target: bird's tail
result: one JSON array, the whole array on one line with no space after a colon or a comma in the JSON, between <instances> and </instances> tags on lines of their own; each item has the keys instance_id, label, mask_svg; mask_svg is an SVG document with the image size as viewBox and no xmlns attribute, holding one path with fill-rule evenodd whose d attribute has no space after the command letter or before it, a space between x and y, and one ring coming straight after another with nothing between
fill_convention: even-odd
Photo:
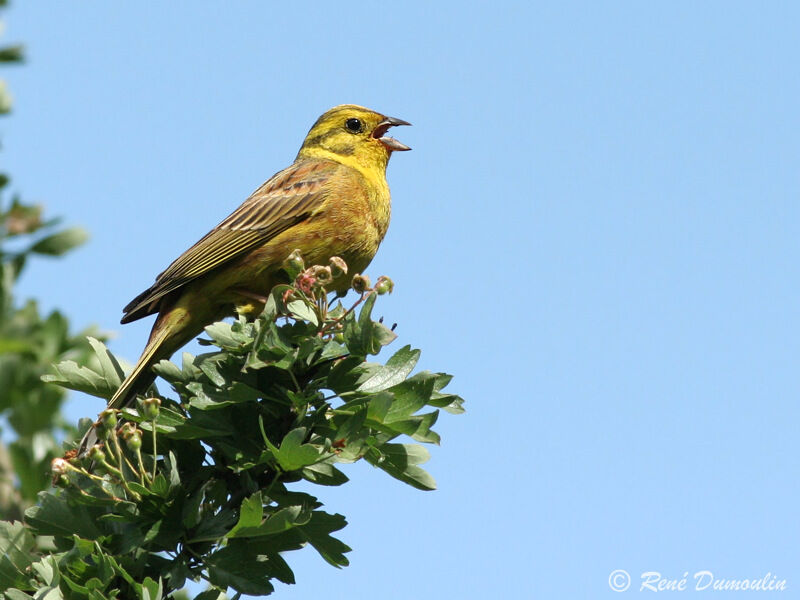
<instances>
[{"instance_id":1,"label":"bird's tail","mask_svg":"<svg viewBox=\"0 0 800 600\"><path fill-rule=\"evenodd\" d=\"M157 321L146 346L142 354L133 369L126 377L109 402L107 408L114 409L121 409L133 404L137 393L144 391L155 381L155 375L150 368L161 359L170 356L174 348L174 344L169 343L174 337L174 329ZM78 456L83 457L94 444L98 443L98 438L95 423L86 433L79 444Z\"/></svg>"}]
</instances>

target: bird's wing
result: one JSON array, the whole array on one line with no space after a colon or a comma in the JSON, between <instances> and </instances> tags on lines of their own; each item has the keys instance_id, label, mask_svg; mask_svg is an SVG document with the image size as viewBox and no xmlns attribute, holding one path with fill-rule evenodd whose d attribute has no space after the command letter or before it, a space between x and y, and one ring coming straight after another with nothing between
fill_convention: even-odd
<instances>
[{"instance_id":1,"label":"bird's wing","mask_svg":"<svg viewBox=\"0 0 800 600\"><path fill-rule=\"evenodd\" d=\"M254 192L243 204L205 236L185 252L157 277L154 285L131 301L124 309L122 324L138 319L158 311L158 301L165 296L201 276L227 263L233 259L265 243L287 229L306 219L316 211L324 200L323 188L341 166L334 162L319 160L305 160L296 163L275 175Z\"/></svg>"}]
</instances>

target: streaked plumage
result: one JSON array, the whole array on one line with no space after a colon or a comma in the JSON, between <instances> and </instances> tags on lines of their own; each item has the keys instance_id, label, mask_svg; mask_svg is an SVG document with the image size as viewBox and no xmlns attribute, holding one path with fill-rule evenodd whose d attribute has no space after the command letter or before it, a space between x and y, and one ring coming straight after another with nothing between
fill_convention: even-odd
<instances>
[{"instance_id":1,"label":"streaked plumage","mask_svg":"<svg viewBox=\"0 0 800 600\"><path fill-rule=\"evenodd\" d=\"M146 346L136 365L109 402L109 408L120 408L132 402L137 392L146 388L155 379L149 367L172 353L201 332L206 325L234 313L258 313L264 306L258 299L267 296L274 285L286 280L281 267L290 252L299 248L307 265L324 264L333 256L340 256L347 262L351 273L362 272L374 256L387 230L390 216L390 197L385 171L391 152L409 148L384 134L390 126L409 124L354 105L343 105L331 109L320 117L309 132L294 163L276 174L255 191L241 206L177 259L157 277L154 284L125 306L122 324L153 314L158 314ZM80 452L84 453L97 439L91 428L80 444ZM349 282L344 278L333 287L335 291L346 291Z\"/></svg>"}]
</instances>

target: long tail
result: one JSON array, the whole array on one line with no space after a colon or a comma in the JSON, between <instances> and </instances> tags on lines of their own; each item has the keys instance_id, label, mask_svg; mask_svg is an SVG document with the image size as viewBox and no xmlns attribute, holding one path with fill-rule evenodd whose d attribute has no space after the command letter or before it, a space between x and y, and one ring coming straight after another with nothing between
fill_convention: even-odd
<instances>
[{"instance_id":1,"label":"long tail","mask_svg":"<svg viewBox=\"0 0 800 600\"><path fill-rule=\"evenodd\" d=\"M144 391L154 382L155 375L150 368L161 359L167 358L179 347L199 332L195 332L193 328L187 327L189 319L184 318L188 315L180 309L161 314L156 321L147 344L140 357L133 369L126 377L116 392L110 400L107 408L120 409L129 406L134 402L137 393ZM78 453L79 458L83 456L99 441L95 424L86 433L80 442Z\"/></svg>"}]
</instances>

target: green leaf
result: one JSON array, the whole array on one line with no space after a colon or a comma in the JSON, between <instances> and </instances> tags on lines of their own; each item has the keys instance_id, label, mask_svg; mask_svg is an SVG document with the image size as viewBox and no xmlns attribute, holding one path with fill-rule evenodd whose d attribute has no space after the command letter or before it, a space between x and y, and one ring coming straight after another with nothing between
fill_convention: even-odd
<instances>
[{"instance_id":1,"label":"green leaf","mask_svg":"<svg viewBox=\"0 0 800 600\"><path fill-rule=\"evenodd\" d=\"M203 515L201 506L205 498L205 493L211 482L207 481L191 495L183 507L182 514L182 522L185 527L190 529L198 525Z\"/></svg>"},{"instance_id":2,"label":"green leaf","mask_svg":"<svg viewBox=\"0 0 800 600\"><path fill-rule=\"evenodd\" d=\"M306 301L300 299L291 301L287 305L287 309L296 319L309 322L316 326L320 324L316 313L312 307L308 305Z\"/></svg>"},{"instance_id":3,"label":"green leaf","mask_svg":"<svg viewBox=\"0 0 800 600\"><path fill-rule=\"evenodd\" d=\"M11 94L10 94L4 81L0 79L0 114L4 114L8 113L11 109L13 100Z\"/></svg>"},{"instance_id":4,"label":"green leaf","mask_svg":"<svg viewBox=\"0 0 800 600\"><path fill-rule=\"evenodd\" d=\"M336 432L336 439L347 439L358 435L361 431L365 422L368 410L361 408L356 411L353 415L345 419L339 426Z\"/></svg>"},{"instance_id":5,"label":"green leaf","mask_svg":"<svg viewBox=\"0 0 800 600\"><path fill-rule=\"evenodd\" d=\"M31 567L45 584L49 586L58 586L59 582L59 571L58 564L54 556L50 555L43 558L38 562L32 564Z\"/></svg>"},{"instance_id":6,"label":"green leaf","mask_svg":"<svg viewBox=\"0 0 800 600\"><path fill-rule=\"evenodd\" d=\"M378 296L376 293L370 293L368 296L361 309L357 321L359 326L363 328L367 326L372 322L371 315L373 309Z\"/></svg>"},{"instance_id":7,"label":"green leaf","mask_svg":"<svg viewBox=\"0 0 800 600\"><path fill-rule=\"evenodd\" d=\"M12 587L28 587L28 570L37 558L33 553L35 549L35 542L32 533L20 522L0 521L0 591Z\"/></svg>"},{"instance_id":8,"label":"green leaf","mask_svg":"<svg viewBox=\"0 0 800 600\"><path fill-rule=\"evenodd\" d=\"M213 553L207 560L211 581L221 587L230 587L243 594L260 595L266 595L273 592L274 588L270 582L271 577L264 564L266 560L261 557L249 554L244 546L231 544Z\"/></svg>"},{"instance_id":9,"label":"green leaf","mask_svg":"<svg viewBox=\"0 0 800 600\"><path fill-rule=\"evenodd\" d=\"M395 340L398 336L393 331L381 323L377 322L374 322L371 328L368 343L369 354L378 354L383 346L386 346Z\"/></svg>"},{"instance_id":10,"label":"green leaf","mask_svg":"<svg viewBox=\"0 0 800 600\"><path fill-rule=\"evenodd\" d=\"M411 372L417 363L421 353L421 350L412 350L410 345L406 345L395 353L386 363L385 365L378 369L367 379L360 384L358 390L362 392L370 393L387 389L403 381Z\"/></svg>"},{"instance_id":11,"label":"green leaf","mask_svg":"<svg viewBox=\"0 0 800 600\"><path fill-rule=\"evenodd\" d=\"M94 351L94 355L100 370L97 371L88 367L80 366L70 360L61 362L53 367L54 374L44 375L40 378L45 382L54 383L66 388L84 392L107 400L111 398L118 388L124 378L124 372L116 359L102 342L92 337L86 337L88 342Z\"/></svg>"},{"instance_id":12,"label":"green leaf","mask_svg":"<svg viewBox=\"0 0 800 600\"><path fill-rule=\"evenodd\" d=\"M161 405L156 423L156 431L160 433L175 433L179 427L191 427L186 425L187 419L180 413L171 407ZM152 431L151 423L145 420L143 416L129 409L121 409L126 419L139 423L142 428L146 431Z\"/></svg>"},{"instance_id":13,"label":"green leaf","mask_svg":"<svg viewBox=\"0 0 800 600\"><path fill-rule=\"evenodd\" d=\"M444 373L434 373L435 378L434 391L428 404L435 407L442 408L446 411L452 414L461 414L465 412L462 406L465 401L460 397L453 394L443 394L439 392L452 380L452 376Z\"/></svg>"},{"instance_id":14,"label":"green leaf","mask_svg":"<svg viewBox=\"0 0 800 600\"><path fill-rule=\"evenodd\" d=\"M314 511L310 522L299 529L301 534L319 553L329 564L339 568L348 565L349 561L343 554L351 550L347 545L330 535L331 532L340 530L346 526L347 522L344 516L337 514L332 515L321 511Z\"/></svg>"},{"instance_id":15,"label":"green leaf","mask_svg":"<svg viewBox=\"0 0 800 600\"><path fill-rule=\"evenodd\" d=\"M184 382L181 369L171 361L162 359L152 367L152 370L159 376L171 383L178 382Z\"/></svg>"},{"instance_id":16,"label":"green leaf","mask_svg":"<svg viewBox=\"0 0 800 600\"><path fill-rule=\"evenodd\" d=\"M362 381L366 380L375 372L380 369L381 365L364 362L360 356L349 356L336 363L328 375L327 379L326 386L333 390L339 394L355 391Z\"/></svg>"},{"instance_id":17,"label":"green leaf","mask_svg":"<svg viewBox=\"0 0 800 600\"><path fill-rule=\"evenodd\" d=\"M4 590L3 594L5 599L10 600L34 600L34 597L27 594L16 588Z\"/></svg>"},{"instance_id":18,"label":"green leaf","mask_svg":"<svg viewBox=\"0 0 800 600\"><path fill-rule=\"evenodd\" d=\"M188 543L196 543L206 541L217 541L226 535L235 524L237 520L233 510L229 509L224 509L201 521L193 535L188 541Z\"/></svg>"},{"instance_id":19,"label":"green leaf","mask_svg":"<svg viewBox=\"0 0 800 600\"><path fill-rule=\"evenodd\" d=\"M223 367L227 359L227 355L223 352L216 352L197 356L194 362L215 386L226 386L226 379L220 371L220 367Z\"/></svg>"},{"instance_id":20,"label":"green leaf","mask_svg":"<svg viewBox=\"0 0 800 600\"><path fill-rule=\"evenodd\" d=\"M330 361L332 359L344 357L348 354L347 348L343 345L334 341L329 341L323 345L320 351L316 362L321 363Z\"/></svg>"},{"instance_id":21,"label":"green leaf","mask_svg":"<svg viewBox=\"0 0 800 600\"><path fill-rule=\"evenodd\" d=\"M235 538L236 531L247 528L255 528L259 526L263 519L263 502L260 490L243 501L240 506L239 519L235 526L231 529L228 535Z\"/></svg>"},{"instance_id":22,"label":"green leaf","mask_svg":"<svg viewBox=\"0 0 800 600\"><path fill-rule=\"evenodd\" d=\"M196 357L185 351L182 355L182 368L178 368L175 364L167 360L162 360L153 366L153 371L164 379L177 387L181 384L184 385L201 377L202 371L193 364Z\"/></svg>"},{"instance_id":23,"label":"green leaf","mask_svg":"<svg viewBox=\"0 0 800 600\"><path fill-rule=\"evenodd\" d=\"M358 356L365 356L369 354L377 354L381 347L390 343L398 336L382 324L371 320L371 313L378 295L372 292L367 298L357 319L352 318L352 313L345 319L344 336L346 344L351 353Z\"/></svg>"},{"instance_id":24,"label":"green leaf","mask_svg":"<svg viewBox=\"0 0 800 600\"><path fill-rule=\"evenodd\" d=\"M213 410L225 407L234 404L258 400L262 393L254 388L240 382L235 382L224 390L215 389L211 386L202 384L198 382L194 382L187 385L187 390L195 395L190 400L191 405L202 410Z\"/></svg>"},{"instance_id":25,"label":"green leaf","mask_svg":"<svg viewBox=\"0 0 800 600\"><path fill-rule=\"evenodd\" d=\"M146 577L142 583L143 600L161 600L163 596L163 583L159 577L158 583L149 577Z\"/></svg>"},{"instance_id":26,"label":"green leaf","mask_svg":"<svg viewBox=\"0 0 800 600\"><path fill-rule=\"evenodd\" d=\"M35 253L55 256L59 256L76 247L82 244L88 240L88 234L84 229L77 227L73 227L48 236L40 240L31 246L29 250Z\"/></svg>"},{"instance_id":27,"label":"green leaf","mask_svg":"<svg viewBox=\"0 0 800 600\"><path fill-rule=\"evenodd\" d=\"M440 436L430 429L438 418L438 410L420 415L415 415L402 420L396 420L384 423L383 430L391 431L407 435L420 442L438 444L440 443Z\"/></svg>"},{"instance_id":28,"label":"green leaf","mask_svg":"<svg viewBox=\"0 0 800 600\"><path fill-rule=\"evenodd\" d=\"M21 45L13 45L0 48L0 62L4 63L21 62L24 58L24 47Z\"/></svg>"},{"instance_id":29,"label":"green leaf","mask_svg":"<svg viewBox=\"0 0 800 600\"><path fill-rule=\"evenodd\" d=\"M39 590L39 593L37 595L37 600L64 600L64 597L60 589L56 587L54 587L42 595L41 592L45 590ZM103 600L107 600L103 596L95 595L91 598L98 598Z\"/></svg>"},{"instance_id":30,"label":"green leaf","mask_svg":"<svg viewBox=\"0 0 800 600\"><path fill-rule=\"evenodd\" d=\"M379 422L383 422L387 415L388 415L394 401L394 398L392 394L386 392L382 392L371 397L368 405L367 418Z\"/></svg>"},{"instance_id":31,"label":"green leaf","mask_svg":"<svg viewBox=\"0 0 800 600\"><path fill-rule=\"evenodd\" d=\"M268 517L265 521L257 526L243 527L231 532L227 537L236 538L249 538L273 535L277 534L299 525L303 525L309 521L311 517L311 508L303 505L294 505L279 509Z\"/></svg>"},{"instance_id":32,"label":"green leaf","mask_svg":"<svg viewBox=\"0 0 800 600\"><path fill-rule=\"evenodd\" d=\"M117 389L125 378L125 373L117 360L113 355L101 341L93 337L87 337L88 342L94 351L97 360L101 369L100 373L107 382Z\"/></svg>"},{"instance_id":33,"label":"green leaf","mask_svg":"<svg viewBox=\"0 0 800 600\"><path fill-rule=\"evenodd\" d=\"M64 499L42 491L39 495L39 504L26 510L26 523L34 529L38 535L66 536L71 539L74 534L86 539L96 539L100 534L94 518L85 507L76 505L69 506Z\"/></svg>"},{"instance_id":34,"label":"green leaf","mask_svg":"<svg viewBox=\"0 0 800 600\"><path fill-rule=\"evenodd\" d=\"M216 345L228 351L237 352L244 349L252 344L253 340L253 328L252 324L244 325L238 321L231 324L224 321L220 321L206 327L205 331L212 339Z\"/></svg>"},{"instance_id":35,"label":"green leaf","mask_svg":"<svg viewBox=\"0 0 800 600\"><path fill-rule=\"evenodd\" d=\"M225 593L219 590L209 589L195 596L194 600L227 600L227 597Z\"/></svg>"},{"instance_id":36,"label":"green leaf","mask_svg":"<svg viewBox=\"0 0 800 600\"><path fill-rule=\"evenodd\" d=\"M431 399L428 403L430 406L439 407L451 414L462 414L466 411L463 407L464 400L460 397L456 395L443 395L434 393Z\"/></svg>"},{"instance_id":37,"label":"green leaf","mask_svg":"<svg viewBox=\"0 0 800 600\"><path fill-rule=\"evenodd\" d=\"M319 462L303 468L302 473L303 477L307 480L320 485L332 486L336 486L344 484L349 480L347 476L332 464L328 462Z\"/></svg>"},{"instance_id":38,"label":"green leaf","mask_svg":"<svg viewBox=\"0 0 800 600\"><path fill-rule=\"evenodd\" d=\"M366 458L370 463L385 471L393 477L421 490L428 491L436 489L435 480L423 469L417 466L427 461L430 455L424 447L414 444L397 444L385 443L378 449L373 448L367 453Z\"/></svg>"},{"instance_id":39,"label":"green leaf","mask_svg":"<svg viewBox=\"0 0 800 600\"><path fill-rule=\"evenodd\" d=\"M164 465L169 477L169 486L171 490L179 488L181 483L180 473L178 468L177 459L173 451L170 451L164 458Z\"/></svg>"},{"instance_id":40,"label":"green leaf","mask_svg":"<svg viewBox=\"0 0 800 600\"><path fill-rule=\"evenodd\" d=\"M310 444L303 443L306 437L306 428L296 428L289 432L282 441L279 449L272 444L267 440L268 446L271 452L284 471L293 471L312 464L318 461L320 457L320 450L316 447Z\"/></svg>"},{"instance_id":41,"label":"green leaf","mask_svg":"<svg viewBox=\"0 0 800 600\"><path fill-rule=\"evenodd\" d=\"M425 406L429 399L433 391L434 380L430 377L426 377L424 373L420 373L413 378L398 384L389 390L394 396L394 400L384 420L388 423L406 418Z\"/></svg>"},{"instance_id":42,"label":"green leaf","mask_svg":"<svg viewBox=\"0 0 800 600\"><path fill-rule=\"evenodd\" d=\"M86 393L107 400L112 397L118 386L114 386L100 375L88 367L80 366L73 361L69 360L58 363L51 368L55 373L42 375L41 380L47 383L53 383L69 389Z\"/></svg>"}]
</instances>

